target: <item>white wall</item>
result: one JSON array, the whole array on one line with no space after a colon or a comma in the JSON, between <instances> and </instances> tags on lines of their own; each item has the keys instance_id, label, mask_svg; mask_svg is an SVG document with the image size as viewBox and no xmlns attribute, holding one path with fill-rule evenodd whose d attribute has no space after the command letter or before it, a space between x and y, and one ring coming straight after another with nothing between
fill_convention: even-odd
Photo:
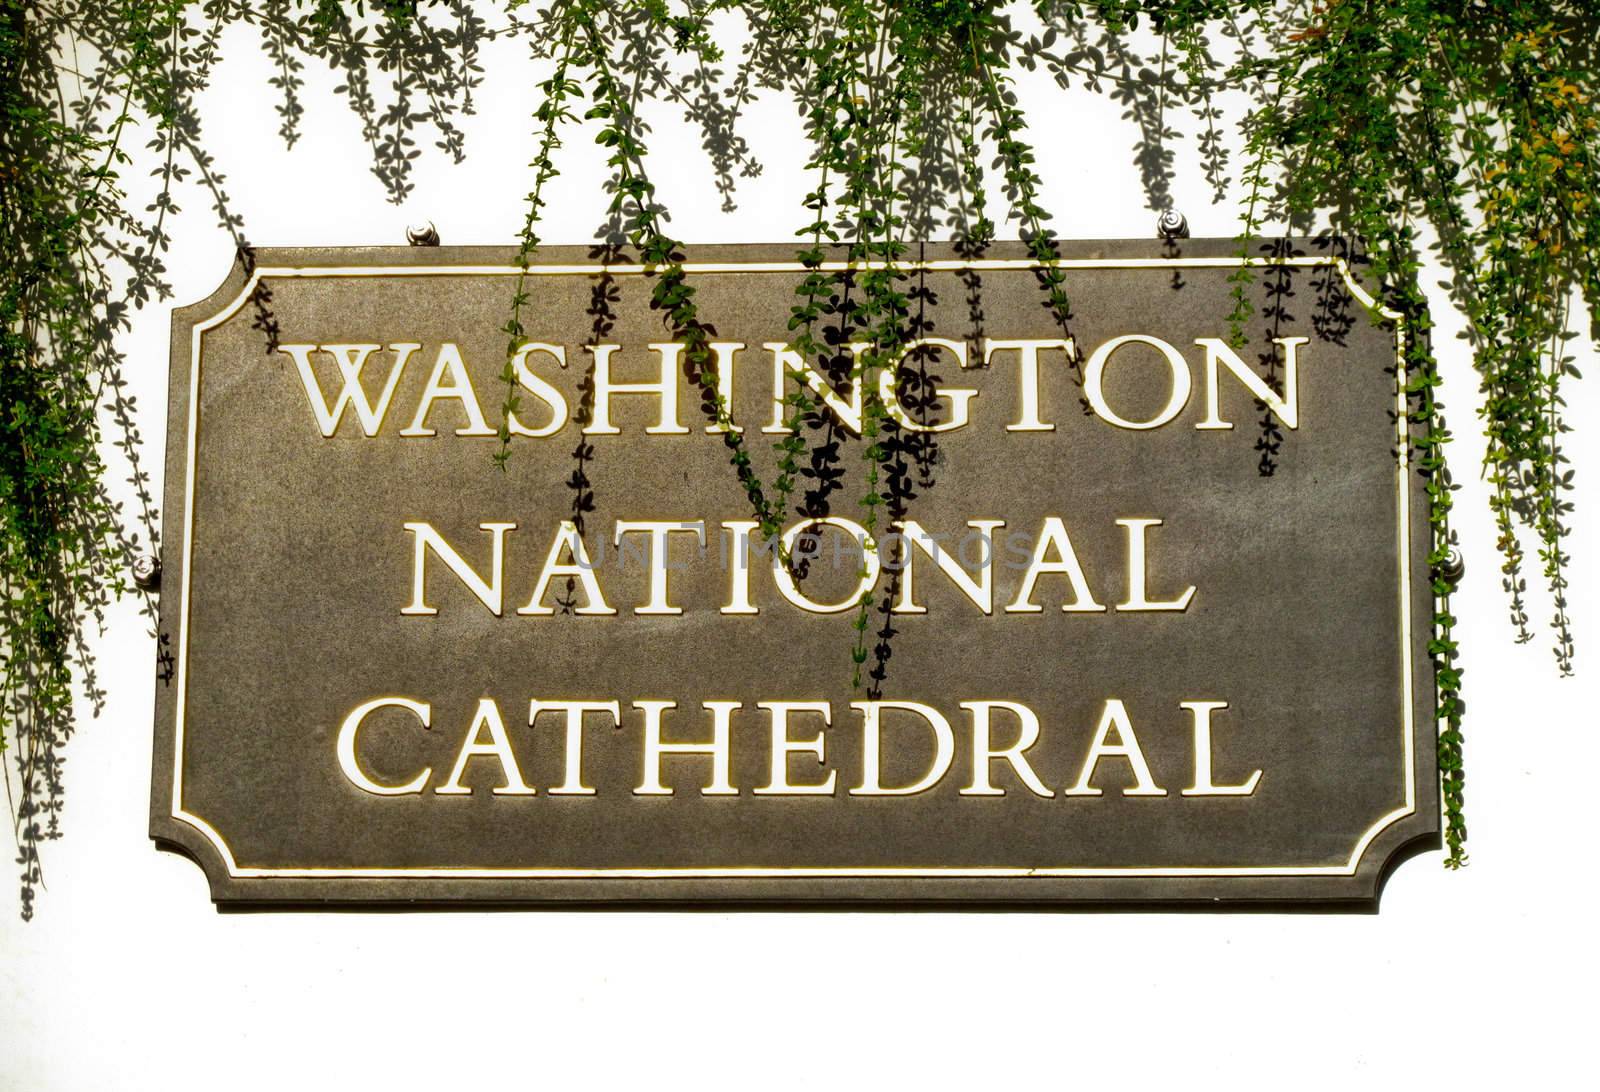
<instances>
[{"instance_id":1,"label":"white wall","mask_svg":"<svg viewBox=\"0 0 1600 1092\"><path fill-rule=\"evenodd\" d=\"M1464 351L1441 337L1469 572L1457 602L1466 673L1471 867L1451 875L1435 853L1406 863L1389 883L1379 916L915 913L514 913L218 915L195 864L157 851L146 838L154 651L131 601L114 610L97 648L111 704L68 748L65 841L47 847L47 883L31 925L0 905L0 1089L316 1088L391 1079L404 1086L635 1084L837 1087L908 1082L954 1087L1006 1076L1056 1084L1113 1081L1388 1087L1443 1078L1544 1080L1585 1073L1594 1013L1592 791L1600 756L1596 570L1600 400L1592 378L1569 392L1578 517L1570 543L1580 677L1558 679L1544 633L1529 647L1511 641L1477 466L1476 382ZM332 76L311 71L307 136L291 154L276 142L266 59L247 31L234 30L204 103L208 139L257 244L399 244L409 221L433 219L447 243L507 243L521 223L536 71L517 44L494 43L463 168L425 154L414 196L403 209L386 205L352 116L331 101ZM698 241L785 240L800 221L802 141L790 103L768 94L742 127L766 172L740 186L738 213L720 214L698 138L671 108L655 112L652 167L679 237ZM1134 132L1107 100L1023 77L1048 198L1065 237L1151 235L1130 153ZM170 264L180 304L208 295L233 261L228 237L212 227L202 193L187 190ZM152 466L159 475L170 309L147 309L127 342ZM547 241L581 243L601 216L601 159L584 137L569 138ZM1233 235L1236 209L1212 206L1192 160L1181 160L1177 195L1196 235Z\"/></svg>"}]
</instances>

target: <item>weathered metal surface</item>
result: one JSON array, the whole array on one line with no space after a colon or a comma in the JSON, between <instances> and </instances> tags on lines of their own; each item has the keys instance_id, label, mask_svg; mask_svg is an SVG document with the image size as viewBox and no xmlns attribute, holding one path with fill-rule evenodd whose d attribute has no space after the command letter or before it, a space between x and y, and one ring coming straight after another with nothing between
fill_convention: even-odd
<instances>
[{"instance_id":1,"label":"weathered metal surface","mask_svg":"<svg viewBox=\"0 0 1600 1092\"><path fill-rule=\"evenodd\" d=\"M1231 241L1071 244L1063 250L1073 319L1061 330L1022 251L996 248L974 266L930 245L904 271L919 336L950 341L899 375L909 421L949 423L967 389L965 426L936 433L890 430L896 450L879 493L968 564L981 561L968 521L996 521L989 613L925 552L912 552L915 613L872 612L863 687L850 686L853 612L819 614L795 603L849 601L860 559L826 540L790 596L759 553L742 586L729 545L752 511L690 382L678 377L678 433L666 434L659 396L616 392L606 412L617 434L583 434L573 419L546 436L517 436L504 472L491 459L505 395L506 323L517 282L506 251L459 247L259 250L214 295L174 316L152 835L195 856L219 901L564 900L1359 902L1375 899L1386 865L1438 831L1423 495L1397 438L1397 328L1369 316L1331 253L1309 242L1256 270L1246 363L1282 391L1295 355L1297 427L1254 397L1218 347L1229 334ZM566 365L538 350L525 363L578 414L602 343L614 384L659 380L671 335L650 305L651 276L576 248L541 250L522 317L527 340L565 348ZM718 341L739 343L730 411L763 478L774 477L773 352L763 345L787 341L797 273L789 246L695 248L690 283ZM823 408L802 431L810 447L788 514L863 519L863 444ZM371 437L351 405L325 437L353 346L369 401L394 388ZM579 520L593 569L555 571L537 602L532 597L564 522ZM726 777L712 754L666 753L658 782L646 741L658 717L663 743L710 741L726 716ZM702 522L706 535L666 533L668 572L651 573L648 532L621 529L628 521ZM993 345L1069 335L1081 358L1041 349L1035 390L1022 350ZM773 774L775 702L827 703L789 716L787 762ZM518 423L545 432L563 417L524 384ZM532 701L618 703L579 715L575 734L558 706L529 721ZM1128 334L1148 339L1106 349L1098 392L1081 381L1097 350ZM478 428L445 344L454 345L485 423ZM591 579L615 614L582 613ZM650 613L657 578L680 614ZM992 760L973 758L985 714ZM1032 713L1038 740L1016 751ZM446 565L440 543L480 588ZM886 569L876 589L904 594Z\"/></svg>"}]
</instances>

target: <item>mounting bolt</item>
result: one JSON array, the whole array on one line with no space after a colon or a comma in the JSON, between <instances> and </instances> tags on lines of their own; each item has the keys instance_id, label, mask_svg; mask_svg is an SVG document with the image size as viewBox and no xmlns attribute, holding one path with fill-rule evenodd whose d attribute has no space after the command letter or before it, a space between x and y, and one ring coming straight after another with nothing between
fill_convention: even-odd
<instances>
[{"instance_id":1,"label":"mounting bolt","mask_svg":"<svg viewBox=\"0 0 1600 1092\"><path fill-rule=\"evenodd\" d=\"M1435 576L1453 587L1458 585L1464 576L1465 568L1465 561L1459 550L1452 548L1444 560L1435 567Z\"/></svg>"},{"instance_id":2,"label":"mounting bolt","mask_svg":"<svg viewBox=\"0 0 1600 1092\"><path fill-rule=\"evenodd\" d=\"M135 584L140 588L146 590L153 590L159 586L161 569L159 560L153 555L141 554L132 561L132 574Z\"/></svg>"},{"instance_id":3,"label":"mounting bolt","mask_svg":"<svg viewBox=\"0 0 1600 1092\"><path fill-rule=\"evenodd\" d=\"M1161 212L1157 224L1158 234L1169 240L1189 237L1189 231L1186 219L1178 210L1169 208Z\"/></svg>"},{"instance_id":4,"label":"mounting bolt","mask_svg":"<svg viewBox=\"0 0 1600 1092\"><path fill-rule=\"evenodd\" d=\"M406 233L409 245L416 247L435 247L440 245L440 236L432 221L409 226Z\"/></svg>"}]
</instances>

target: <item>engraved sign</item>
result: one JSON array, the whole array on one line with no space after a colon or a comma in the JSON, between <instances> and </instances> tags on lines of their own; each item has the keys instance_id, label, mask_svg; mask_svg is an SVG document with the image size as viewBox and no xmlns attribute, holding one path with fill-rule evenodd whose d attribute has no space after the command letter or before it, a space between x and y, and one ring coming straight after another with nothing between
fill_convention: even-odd
<instances>
[{"instance_id":1,"label":"engraved sign","mask_svg":"<svg viewBox=\"0 0 1600 1092\"><path fill-rule=\"evenodd\" d=\"M1231 241L1068 243L1058 264L1071 313L1050 305L1047 270L1016 245L965 256L929 243L885 271L832 262L808 271L785 245L695 247L684 278L703 327L673 317L657 271L580 248L545 248L525 272L501 248L262 249L174 320L151 832L200 863L219 902L564 901L1371 903L1389 866L1438 834L1425 497L1406 433L1405 326L1363 290L1335 243L1278 243L1242 259ZM866 278L887 272L901 314L890 337ZM1253 306L1240 340L1229 327L1240 289Z\"/></svg>"}]
</instances>

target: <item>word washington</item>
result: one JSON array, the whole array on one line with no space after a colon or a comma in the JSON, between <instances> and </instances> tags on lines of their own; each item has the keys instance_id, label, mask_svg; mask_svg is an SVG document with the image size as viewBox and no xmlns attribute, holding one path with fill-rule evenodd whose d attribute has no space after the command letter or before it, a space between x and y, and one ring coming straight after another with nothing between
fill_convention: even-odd
<instances>
[{"instance_id":1,"label":"word washington","mask_svg":"<svg viewBox=\"0 0 1600 1092\"><path fill-rule=\"evenodd\" d=\"M1012 358L1017 370L1016 418L1004 427L1010 432L1052 432L1056 425L1041 418L1041 384L1045 362L1082 364L1082 398L1099 419L1124 430L1151 430L1172 422L1189 403L1195 383L1185 354L1164 339L1144 334L1126 334L1105 341L1084 359L1073 339L983 339L979 358L986 369ZM374 397L361 382L367 365L385 348L379 344L284 344L278 350L292 357L321 435L332 438L349 412L365 437L394 432L405 439L438 436L430 415L440 403L455 405L462 420L455 436L494 438L499 432L485 417L479 393L457 343L439 345L426 382L402 428L385 427L401 378L423 347L419 342L389 343L387 371ZM611 420L618 396L655 399L658 419L642 431L654 435L685 435L692 431L680 418L684 343L648 343L653 359L619 361L620 344L589 344L581 347L593 356L593 408L584 435L617 435L623 430ZM1234 426L1221 417L1219 390L1224 369L1290 429L1298 428L1298 350L1310 340L1299 336L1273 339L1283 365L1282 390L1257 375L1223 338L1196 338L1203 357L1204 414L1194 427L1201 430L1228 430ZM784 388L788 378L804 384L845 430L859 437L864 422L862 378L856 373L842 393L788 344L770 341L759 346L770 358L771 418L760 430L769 434L789 433ZM513 410L504 422L511 435L538 438L560 433L572 416L566 397L539 372L543 366L568 367L567 346L526 341L509 357L504 374L538 403L541 419L531 424ZM909 432L947 432L967 427L976 389L946 386L940 393L949 417L937 423L916 418L903 407L896 390L897 376L915 354L947 354L963 370L973 365L967 341L924 337L908 344L898 364L880 369L877 394L888 415ZM1168 370L1168 398L1153 415L1135 419L1111 406L1105 380L1113 364L1138 355ZM731 416L741 359L750 347L740 342L712 342L718 399L724 410L705 432L745 431ZM858 365L871 345L851 342L849 349ZM617 364L646 378L617 379Z\"/></svg>"}]
</instances>

